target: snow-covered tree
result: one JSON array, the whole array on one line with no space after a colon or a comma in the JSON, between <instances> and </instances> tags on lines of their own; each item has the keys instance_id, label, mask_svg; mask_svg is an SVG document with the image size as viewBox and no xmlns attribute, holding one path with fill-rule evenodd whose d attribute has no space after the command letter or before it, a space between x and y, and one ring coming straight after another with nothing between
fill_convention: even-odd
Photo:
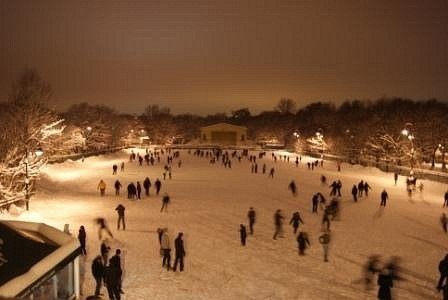
<instances>
[{"instance_id":1,"label":"snow-covered tree","mask_svg":"<svg viewBox=\"0 0 448 300\"><path fill-rule=\"evenodd\" d=\"M51 141L55 136L59 136L64 129L63 120L58 118L57 114L48 107L48 101L51 96L51 90L49 84L40 78L39 74L34 70L29 69L23 72L13 86L8 102L1 104L0 117L2 128L0 148L0 204L8 204L25 198L26 187L30 196L33 192L34 180L40 175L40 170L46 163L45 156L40 158L34 154L37 149L47 153L55 153L54 145Z\"/></svg>"}]
</instances>

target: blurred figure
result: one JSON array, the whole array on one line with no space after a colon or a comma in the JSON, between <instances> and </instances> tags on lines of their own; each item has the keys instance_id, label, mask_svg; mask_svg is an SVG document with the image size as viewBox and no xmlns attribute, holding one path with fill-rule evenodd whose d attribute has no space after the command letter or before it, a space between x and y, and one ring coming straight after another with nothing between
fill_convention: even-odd
<instances>
[{"instance_id":1,"label":"blurred figure","mask_svg":"<svg viewBox=\"0 0 448 300\"><path fill-rule=\"evenodd\" d=\"M92 274L94 278L96 283L95 292L95 297L99 297L100 296L100 292L104 278L104 265L102 259L103 258L99 255L95 257L95 258L92 262L91 268Z\"/></svg>"},{"instance_id":2,"label":"blurred figure","mask_svg":"<svg viewBox=\"0 0 448 300\"><path fill-rule=\"evenodd\" d=\"M384 268L388 273L390 276L392 280L402 280L402 279L399 273L400 273L400 258L396 256L392 256L389 261L385 264Z\"/></svg>"},{"instance_id":3,"label":"blurred figure","mask_svg":"<svg viewBox=\"0 0 448 300\"><path fill-rule=\"evenodd\" d=\"M166 266L168 271L171 269L171 257L170 253L171 251L170 242L168 234L168 228L164 228L161 240L161 247L163 252L162 267Z\"/></svg>"},{"instance_id":4,"label":"blurred figure","mask_svg":"<svg viewBox=\"0 0 448 300\"><path fill-rule=\"evenodd\" d=\"M184 233L180 232L175 240L175 260L173 268L173 271L176 272L178 262L180 266L180 272L182 272L184 268L184 259L185 255L186 255L182 238L183 234Z\"/></svg>"},{"instance_id":5,"label":"blurred figure","mask_svg":"<svg viewBox=\"0 0 448 300\"><path fill-rule=\"evenodd\" d=\"M166 213L167 211L168 205L170 201L170 196L166 193L165 193L162 199L162 206L160 210L161 213L165 208Z\"/></svg>"},{"instance_id":6,"label":"blurred figure","mask_svg":"<svg viewBox=\"0 0 448 300\"><path fill-rule=\"evenodd\" d=\"M297 188L296 184L294 180L292 180L289 184L288 189L289 187L289 189L292 193L293 196L297 196Z\"/></svg>"},{"instance_id":7,"label":"blurred figure","mask_svg":"<svg viewBox=\"0 0 448 300\"><path fill-rule=\"evenodd\" d=\"M447 190L444 195L444 202L443 207L448 206L448 190Z\"/></svg>"},{"instance_id":8,"label":"blurred figure","mask_svg":"<svg viewBox=\"0 0 448 300\"><path fill-rule=\"evenodd\" d=\"M246 227L242 224L240 224L240 238L242 246L245 246L246 242L247 233L246 232Z\"/></svg>"},{"instance_id":9,"label":"blurred figure","mask_svg":"<svg viewBox=\"0 0 448 300\"><path fill-rule=\"evenodd\" d=\"M444 259L439 262L438 271L439 269L440 276L437 287L438 290L440 291L444 285L444 282L448 275L448 254L447 254Z\"/></svg>"},{"instance_id":10,"label":"blurred figure","mask_svg":"<svg viewBox=\"0 0 448 300\"><path fill-rule=\"evenodd\" d=\"M98 235L100 241L102 238L102 232L103 230L106 231L111 238L113 238L113 236L110 230L107 225L106 220L103 218L96 218L95 221L99 227Z\"/></svg>"},{"instance_id":11,"label":"blurred figure","mask_svg":"<svg viewBox=\"0 0 448 300\"><path fill-rule=\"evenodd\" d=\"M319 243L322 245L324 254L324 262L328 262L328 260L329 244L331 239L330 234L328 231L324 231L324 232L319 238Z\"/></svg>"},{"instance_id":12,"label":"blurred figure","mask_svg":"<svg viewBox=\"0 0 448 300\"><path fill-rule=\"evenodd\" d=\"M255 224L256 218L256 213L253 208L254 207L250 207L249 211L248 212L249 226L250 234L253 235L253 225Z\"/></svg>"},{"instance_id":13,"label":"blurred figure","mask_svg":"<svg viewBox=\"0 0 448 300\"><path fill-rule=\"evenodd\" d=\"M283 226L283 221L284 217L282 216L281 211L282 210L278 209L275 214L274 217L275 232L273 238L275 241L277 237L277 235L280 235L280 237L283 237L283 229L282 224Z\"/></svg>"},{"instance_id":14,"label":"blurred figure","mask_svg":"<svg viewBox=\"0 0 448 300\"><path fill-rule=\"evenodd\" d=\"M120 230L120 223L122 226L124 231L126 229L125 218L125 207L121 204L120 204L114 209L116 210L118 215L117 226L117 230Z\"/></svg>"},{"instance_id":15,"label":"blurred figure","mask_svg":"<svg viewBox=\"0 0 448 300\"><path fill-rule=\"evenodd\" d=\"M105 192L106 186L105 182L101 179L99 183L98 184L97 189L101 190L100 191L100 195L102 196L105 196Z\"/></svg>"},{"instance_id":16,"label":"blurred figure","mask_svg":"<svg viewBox=\"0 0 448 300\"><path fill-rule=\"evenodd\" d=\"M442 214L440 218L441 225L443 230L444 230L445 234L447 232L447 228L448 218L445 213L442 213Z\"/></svg>"},{"instance_id":17,"label":"blurred figure","mask_svg":"<svg viewBox=\"0 0 448 300\"><path fill-rule=\"evenodd\" d=\"M305 232L299 232L299 234L297 238L298 245L299 255L305 255L305 251L308 246L310 246L310 243L308 238L308 234Z\"/></svg>"},{"instance_id":18,"label":"blurred figure","mask_svg":"<svg viewBox=\"0 0 448 300\"><path fill-rule=\"evenodd\" d=\"M297 211L295 212L294 212L290 221L289 224L293 226L294 230L294 234L296 234L297 231L301 222L303 225L304 223L301 217L299 212Z\"/></svg>"},{"instance_id":19,"label":"blurred figure","mask_svg":"<svg viewBox=\"0 0 448 300\"><path fill-rule=\"evenodd\" d=\"M386 204L388 198L388 194L384 188L381 194L381 199L380 206L384 206L385 208Z\"/></svg>"},{"instance_id":20,"label":"blurred figure","mask_svg":"<svg viewBox=\"0 0 448 300\"><path fill-rule=\"evenodd\" d=\"M379 272L381 270L380 267L380 256L378 255L373 255L369 257L367 262L366 263L363 268L364 279L365 283L365 289L368 290L372 288L373 278L374 274Z\"/></svg>"}]
</instances>

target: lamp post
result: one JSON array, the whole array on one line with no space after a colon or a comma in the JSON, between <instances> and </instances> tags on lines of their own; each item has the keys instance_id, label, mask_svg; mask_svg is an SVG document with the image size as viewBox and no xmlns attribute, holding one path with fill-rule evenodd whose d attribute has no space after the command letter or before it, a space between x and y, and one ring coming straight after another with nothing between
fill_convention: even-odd
<instances>
[{"instance_id":1,"label":"lamp post","mask_svg":"<svg viewBox=\"0 0 448 300\"><path fill-rule=\"evenodd\" d=\"M300 134L297 130L293 132L293 136L294 136L296 140L295 141L295 150L297 154L299 152L300 142Z\"/></svg>"},{"instance_id":2,"label":"lamp post","mask_svg":"<svg viewBox=\"0 0 448 300\"><path fill-rule=\"evenodd\" d=\"M411 148L410 152L411 156L410 166L411 164L411 171L413 170L414 166L414 155L415 151L414 142L415 137L413 133L413 127L412 123L406 123L405 127L401 132L401 134L407 137L410 143Z\"/></svg>"},{"instance_id":3,"label":"lamp post","mask_svg":"<svg viewBox=\"0 0 448 300\"><path fill-rule=\"evenodd\" d=\"M26 209L28 212L29 208L29 197L30 199L29 190L29 186L30 180L29 182L28 165L28 158L29 154L27 146L26 148L26 154L24 162L25 164L25 199ZM43 155L43 151L41 148L37 148L34 153L35 153L36 157L41 157L39 156Z\"/></svg>"}]
</instances>

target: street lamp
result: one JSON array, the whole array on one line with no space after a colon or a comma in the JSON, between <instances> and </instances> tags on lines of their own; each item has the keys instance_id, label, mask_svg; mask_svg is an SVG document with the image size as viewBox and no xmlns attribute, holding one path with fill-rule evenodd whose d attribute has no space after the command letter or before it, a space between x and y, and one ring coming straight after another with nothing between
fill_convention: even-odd
<instances>
[{"instance_id":1,"label":"street lamp","mask_svg":"<svg viewBox=\"0 0 448 300\"><path fill-rule=\"evenodd\" d=\"M30 183L29 179L28 170L28 157L29 151L28 153L28 148L26 148L26 156L24 161L25 165L25 199L26 209L28 212L29 208L29 183ZM37 148L34 153L35 153L36 157L38 157L42 156L44 152L43 151L41 148Z\"/></svg>"},{"instance_id":2,"label":"street lamp","mask_svg":"<svg viewBox=\"0 0 448 300\"><path fill-rule=\"evenodd\" d=\"M295 150L298 154L300 146L300 133L298 131L294 131L293 134L293 135L296 139L295 144Z\"/></svg>"},{"instance_id":3,"label":"street lamp","mask_svg":"<svg viewBox=\"0 0 448 300\"><path fill-rule=\"evenodd\" d=\"M410 143L411 149L410 151L411 155L411 163L410 161L411 166L411 170L413 170L414 164L414 155L415 151L414 142L415 137L413 133L412 132L413 124L411 123L407 123L406 122L405 127L401 132L401 134L407 137Z\"/></svg>"}]
</instances>

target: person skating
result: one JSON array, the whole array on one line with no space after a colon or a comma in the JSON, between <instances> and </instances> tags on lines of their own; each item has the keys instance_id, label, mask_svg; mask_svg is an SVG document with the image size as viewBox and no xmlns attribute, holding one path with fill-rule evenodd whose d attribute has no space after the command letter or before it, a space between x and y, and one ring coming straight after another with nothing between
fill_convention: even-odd
<instances>
[{"instance_id":1,"label":"person skating","mask_svg":"<svg viewBox=\"0 0 448 300\"><path fill-rule=\"evenodd\" d=\"M444 207L448 206L448 190L447 190L444 195L444 202L443 207Z\"/></svg>"},{"instance_id":2,"label":"person skating","mask_svg":"<svg viewBox=\"0 0 448 300\"><path fill-rule=\"evenodd\" d=\"M441 218L440 216L440 221L442 228L446 234L447 230L448 218L445 213L442 213Z\"/></svg>"},{"instance_id":3,"label":"person skating","mask_svg":"<svg viewBox=\"0 0 448 300\"><path fill-rule=\"evenodd\" d=\"M361 197L363 196L364 188L364 182L362 179L358 184L357 189L358 187L358 196Z\"/></svg>"},{"instance_id":4,"label":"person skating","mask_svg":"<svg viewBox=\"0 0 448 300\"><path fill-rule=\"evenodd\" d=\"M160 210L160 212L162 212L164 208L167 213L167 211L168 205L170 201L170 198L168 194L166 193L165 193L162 199L162 206Z\"/></svg>"},{"instance_id":5,"label":"person skating","mask_svg":"<svg viewBox=\"0 0 448 300\"><path fill-rule=\"evenodd\" d=\"M337 182L335 181L333 181L331 185L329 187L331 190L329 195L331 196L335 196L337 191Z\"/></svg>"},{"instance_id":6,"label":"person skating","mask_svg":"<svg viewBox=\"0 0 448 300\"><path fill-rule=\"evenodd\" d=\"M249 228L250 234L253 235L253 227L256 221L256 213L253 208L254 207L250 207L249 211L248 212Z\"/></svg>"},{"instance_id":7,"label":"person skating","mask_svg":"<svg viewBox=\"0 0 448 300\"><path fill-rule=\"evenodd\" d=\"M171 250L169 238L168 233L168 229L166 228L164 228L161 241L161 248L163 252L162 267L166 266L168 271L169 270L171 269L171 253L170 255Z\"/></svg>"},{"instance_id":8,"label":"person skating","mask_svg":"<svg viewBox=\"0 0 448 300\"><path fill-rule=\"evenodd\" d=\"M121 168L120 166L121 172L124 172L125 166L124 161L121 162Z\"/></svg>"},{"instance_id":9,"label":"person skating","mask_svg":"<svg viewBox=\"0 0 448 300\"><path fill-rule=\"evenodd\" d=\"M247 233L246 231L246 227L242 224L240 224L240 231L239 229L240 234L240 238L242 246L245 246L246 242Z\"/></svg>"},{"instance_id":10,"label":"person skating","mask_svg":"<svg viewBox=\"0 0 448 300\"><path fill-rule=\"evenodd\" d=\"M358 190L357 186L355 185L353 185L352 189L352 193L354 202L357 202Z\"/></svg>"},{"instance_id":11,"label":"person skating","mask_svg":"<svg viewBox=\"0 0 448 300\"><path fill-rule=\"evenodd\" d=\"M329 206L325 206L327 207L325 208L322 220L322 226L323 230L330 231L330 221L329 216L330 212L329 211L330 207Z\"/></svg>"},{"instance_id":12,"label":"person skating","mask_svg":"<svg viewBox=\"0 0 448 300\"><path fill-rule=\"evenodd\" d=\"M301 222L303 225L304 223L301 217L299 212L297 211L295 212L294 212L290 221L289 224L293 226L294 230L294 234L296 234L297 231Z\"/></svg>"},{"instance_id":13,"label":"person skating","mask_svg":"<svg viewBox=\"0 0 448 300\"><path fill-rule=\"evenodd\" d=\"M343 196L341 195L342 183L339 179L337 182L337 186L336 189L339 197Z\"/></svg>"},{"instance_id":14,"label":"person skating","mask_svg":"<svg viewBox=\"0 0 448 300\"><path fill-rule=\"evenodd\" d=\"M141 197L141 193L142 189L141 185L139 181L137 181L136 191L137 193L137 199L139 199L140 201Z\"/></svg>"},{"instance_id":15,"label":"person skating","mask_svg":"<svg viewBox=\"0 0 448 300\"><path fill-rule=\"evenodd\" d=\"M372 289L373 279L374 274L375 274L381 270L379 266L380 264L380 256L376 255L373 255L369 257L367 262L366 263L363 268L364 279L365 289L368 290Z\"/></svg>"},{"instance_id":16,"label":"person skating","mask_svg":"<svg viewBox=\"0 0 448 300\"><path fill-rule=\"evenodd\" d=\"M151 186L151 182L149 178L147 177L146 177L143 183L143 186L145 190L145 194L146 196L150 196L150 195L149 191Z\"/></svg>"},{"instance_id":17,"label":"person skating","mask_svg":"<svg viewBox=\"0 0 448 300\"><path fill-rule=\"evenodd\" d=\"M104 279L104 266L102 258L99 254L92 262L91 268L92 274L94 278L96 283L95 290L95 297L99 297L102 285L102 283Z\"/></svg>"},{"instance_id":18,"label":"person skating","mask_svg":"<svg viewBox=\"0 0 448 300\"><path fill-rule=\"evenodd\" d=\"M324 232L319 238L319 243L322 245L324 254L324 262L328 262L328 260L329 244L331 239L330 234L328 231L324 231Z\"/></svg>"},{"instance_id":19,"label":"person skating","mask_svg":"<svg viewBox=\"0 0 448 300\"><path fill-rule=\"evenodd\" d=\"M117 171L118 167L115 163L112 168L113 168L113 174L111 175L116 175L117 173Z\"/></svg>"},{"instance_id":20,"label":"person skating","mask_svg":"<svg viewBox=\"0 0 448 300\"><path fill-rule=\"evenodd\" d=\"M297 196L297 188L296 184L294 180L293 180L289 183L288 187L290 191L291 191L293 196Z\"/></svg>"},{"instance_id":21,"label":"person skating","mask_svg":"<svg viewBox=\"0 0 448 300\"><path fill-rule=\"evenodd\" d=\"M379 287L378 292L378 299L383 300L390 300L392 299L391 294L391 289L393 286L393 281L391 275L386 271L388 270L382 270L379 275L378 278L377 283Z\"/></svg>"},{"instance_id":22,"label":"person skating","mask_svg":"<svg viewBox=\"0 0 448 300\"><path fill-rule=\"evenodd\" d=\"M394 172L394 179L395 187L397 185L398 177L398 172Z\"/></svg>"},{"instance_id":23,"label":"person skating","mask_svg":"<svg viewBox=\"0 0 448 300\"><path fill-rule=\"evenodd\" d=\"M438 268L440 275L440 277L437 285L437 289L440 291L444 285L444 282L448 275L448 253L444 258L444 259L439 262Z\"/></svg>"},{"instance_id":24,"label":"person skating","mask_svg":"<svg viewBox=\"0 0 448 300\"><path fill-rule=\"evenodd\" d=\"M371 188L369 184L368 185L367 181L365 181L363 186L364 190L365 196L368 197L368 193Z\"/></svg>"},{"instance_id":25,"label":"person skating","mask_svg":"<svg viewBox=\"0 0 448 300\"><path fill-rule=\"evenodd\" d=\"M314 194L312 198L312 213L316 213L317 215L318 211L318 196L319 198L318 194Z\"/></svg>"},{"instance_id":26,"label":"person skating","mask_svg":"<svg viewBox=\"0 0 448 300\"><path fill-rule=\"evenodd\" d=\"M121 262L121 251L120 249L116 249L115 255L109 260L109 266L115 268L118 278L118 285L119 293L123 294L124 293L122 289L122 276L123 272Z\"/></svg>"},{"instance_id":27,"label":"person skating","mask_svg":"<svg viewBox=\"0 0 448 300\"><path fill-rule=\"evenodd\" d=\"M299 234L297 238L298 245L299 255L305 255L305 250L310 244L307 233L303 232L299 232Z\"/></svg>"},{"instance_id":28,"label":"person skating","mask_svg":"<svg viewBox=\"0 0 448 300\"><path fill-rule=\"evenodd\" d=\"M115 189L115 195L118 196L119 196L120 192L120 190L122 186L119 180L116 180L114 185Z\"/></svg>"},{"instance_id":29,"label":"person skating","mask_svg":"<svg viewBox=\"0 0 448 300\"><path fill-rule=\"evenodd\" d=\"M117 230L120 230L120 225L121 223L124 231L126 229L125 218L125 207L121 204L120 204L114 209L116 210L118 215L117 226Z\"/></svg>"},{"instance_id":30,"label":"person skating","mask_svg":"<svg viewBox=\"0 0 448 300\"><path fill-rule=\"evenodd\" d=\"M99 227L98 235L100 241L102 238L102 231L106 231L111 238L113 238L113 236L109 228L105 219L103 218L96 218L95 221Z\"/></svg>"},{"instance_id":31,"label":"person skating","mask_svg":"<svg viewBox=\"0 0 448 300\"><path fill-rule=\"evenodd\" d=\"M109 263L109 264L110 265L105 267L105 281L109 297L110 300L119 300L121 299L120 288L120 280L121 276L120 271L116 266Z\"/></svg>"},{"instance_id":32,"label":"person skating","mask_svg":"<svg viewBox=\"0 0 448 300\"><path fill-rule=\"evenodd\" d=\"M100 246L100 251L104 266L106 266L108 262L108 257L110 249L111 248L107 245L106 241L103 241Z\"/></svg>"},{"instance_id":33,"label":"person skating","mask_svg":"<svg viewBox=\"0 0 448 300\"><path fill-rule=\"evenodd\" d=\"M280 235L280 237L283 237L283 229L282 224L283 226L283 221L284 217L282 216L281 211L282 210L278 209L275 214L274 217L275 232L273 238L275 241L277 237L277 235Z\"/></svg>"},{"instance_id":34,"label":"person skating","mask_svg":"<svg viewBox=\"0 0 448 300\"><path fill-rule=\"evenodd\" d=\"M269 177L274 178L274 174L275 170L274 168L271 168L269 174L268 178Z\"/></svg>"},{"instance_id":35,"label":"person skating","mask_svg":"<svg viewBox=\"0 0 448 300\"><path fill-rule=\"evenodd\" d=\"M106 185L104 181L103 182L102 178L98 184L97 189L100 190L100 194L103 198L105 195Z\"/></svg>"},{"instance_id":36,"label":"person skating","mask_svg":"<svg viewBox=\"0 0 448 300\"><path fill-rule=\"evenodd\" d=\"M388 194L385 189L384 189L381 194L381 201L380 206L384 206L385 208L386 204L388 198Z\"/></svg>"},{"instance_id":37,"label":"person skating","mask_svg":"<svg viewBox=\"0 0 448 300\"><path fill-rule=\"evenodd\" d=\"M86 232L84 226L80 226L78 234L78 239L80 243L81 249L81 255L87 255L86 248Z\"/></svg>"},{"instance_id":38,"label":"person skating","mask_svg":"<svg viewBox=\"0 0 448 300\"><path fill-rule=\"evenodd\" d=\"M326 179L327 181L326 176L322 175L321 176L321 180L320 178L321 182L321 185L324 186L326 185Z\"/></svg>"},{"instance_id":39,"label":"person skating","mask_svg":"<svg viewBox=\"0 0 448 300\"><path fill-rule=\"evenodd\" d=\"M156 191L156 195L160 195L159 194L161 187L162 184L160 180L157 178L154 184L155 184Z\"/></svg>"},{"instance_id":40,"label":"person skating","mask_svg":"<svg viewBox=\"0 0 448 300\"><path fill-rule=\"evenodd\" d=\"M184 247L184 243L182 238L184 233L180 232L175 240L175 261L174 263L173 270L175 273L177 269L177 265L179 262L179 269L181 273L184 269L184 258L186 255L186 253Z\"/></svg>"}]
</instances>

